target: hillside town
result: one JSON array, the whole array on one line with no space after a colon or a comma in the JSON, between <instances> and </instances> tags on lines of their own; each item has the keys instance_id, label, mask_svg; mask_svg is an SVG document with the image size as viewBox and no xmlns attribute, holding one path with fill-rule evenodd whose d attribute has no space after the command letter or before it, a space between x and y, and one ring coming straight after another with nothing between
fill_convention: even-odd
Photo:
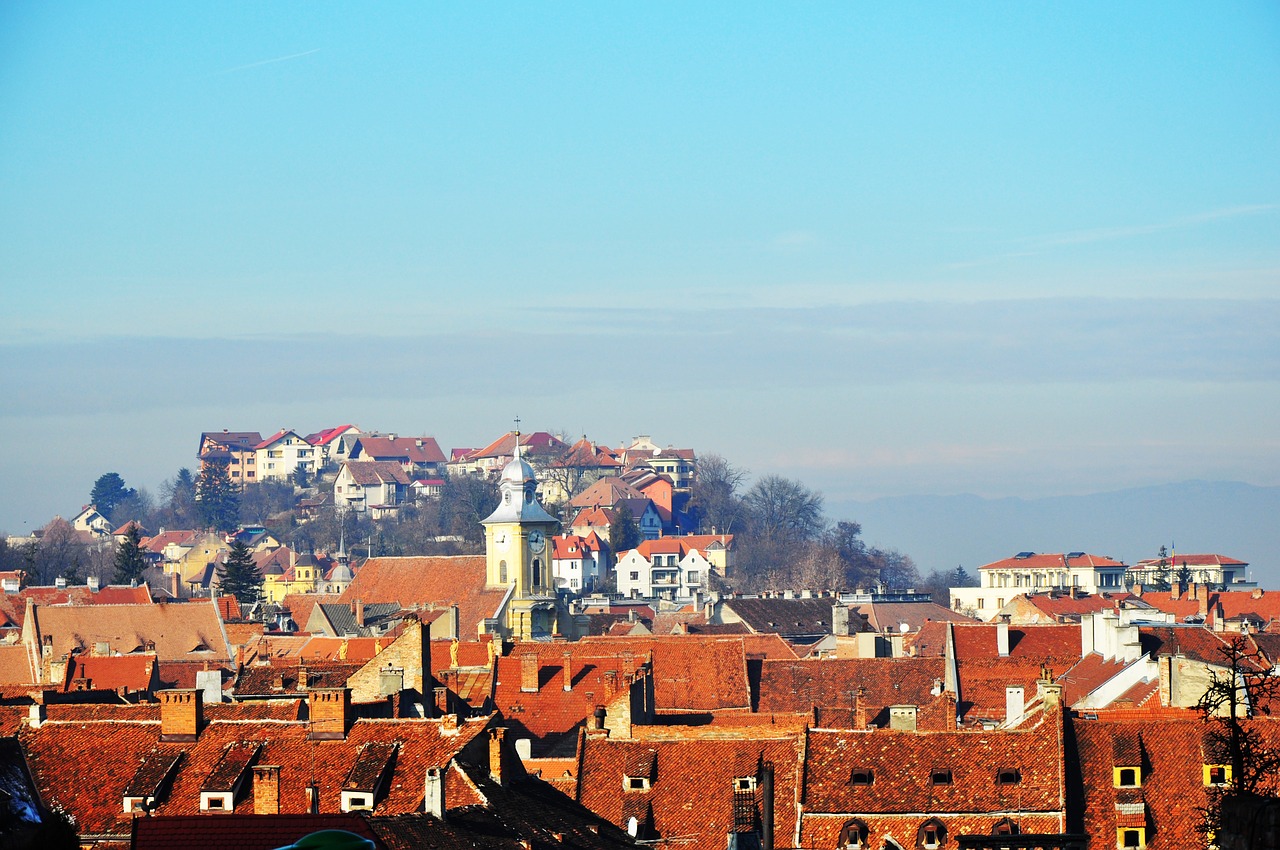
<instances>
[{"instance_id":1,"label":"hillside town","mask_svg":"<svg viewBox=\"0 0 1280 850\"><path fill-rule=\"evenodd\" d=\"M202 432L191 460L153 500L110 472L97 480L89 503L0 548L0 845L37 848L287 847L307 833L344 829L376 848L669 848L680 850L937 850L941 848L1235 848L1276 846L1280 816L1280 593L1251 581L1250 565L1227 554L1162 550L1131 565L1101 552L1019 552L979 567L923 570L904 554L863 544L856 521L826 519L820 494L780 476L748 477L725 458L636 437L615 445L516 426L481 447L443 449L436 438L332 427L313 432Z\"/></svg>"}]
</instances>

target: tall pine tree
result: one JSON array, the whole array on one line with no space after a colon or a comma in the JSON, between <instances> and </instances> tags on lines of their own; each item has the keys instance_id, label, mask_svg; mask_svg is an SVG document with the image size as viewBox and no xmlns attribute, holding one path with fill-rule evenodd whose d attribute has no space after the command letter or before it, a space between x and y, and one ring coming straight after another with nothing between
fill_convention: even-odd
<instances>
[{"instance_id":1,"label":"tall pine tree","mask_svg":"<svg viewBox=\"0 0 1280 850\"><path fill-rule=\"evenodd\" d=\"M262 594L263 577L254 562L250 551L244 543L237 539L232 544L231 549L224 563L219 569L219 581L222 593L235 596L241 605L247 607L257 602Z\"/></svg>"},{"instance_id":2,"label":"tall pine tree","mask_svg":"<svg viewBox=\"0 0 1280 850\"><path fill-rule=\"evenodd\" d=\"M238 526L239 503L239 495L228 474L228 462L224 460L209 460L204 462L196 483L197 514L202 524L207 528L221 532L231 532Z\"/></svg>"},{"instance_id":3,"label":"tall pine tree","mask_svg":"<svg viewBox=\"0 0 1280 850\"><path fill-rule=\"evenodd\" d=\"M143 573L149 564L141 549L139 529L137 523L131 522L125 535L118 547L116 552L114 582L120 584L142 583Z\"/></svg>"}]
</instances>

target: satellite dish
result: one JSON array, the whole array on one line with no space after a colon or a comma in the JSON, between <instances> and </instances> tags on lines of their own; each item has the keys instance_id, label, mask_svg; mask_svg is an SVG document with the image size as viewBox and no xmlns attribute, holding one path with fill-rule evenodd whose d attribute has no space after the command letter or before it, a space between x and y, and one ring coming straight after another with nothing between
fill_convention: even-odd
<instances>
[{"instance_id":1,"label":"satellite dish","mask_svg":"<svg viewBox=\"0 0 1280 850\"><path fill-rule=\"evenodd\" d=\"M909 633L910 629L909 625L905 622L901 622L899 628L901 633L904 634Z\"/></svg>"}]
</instances>

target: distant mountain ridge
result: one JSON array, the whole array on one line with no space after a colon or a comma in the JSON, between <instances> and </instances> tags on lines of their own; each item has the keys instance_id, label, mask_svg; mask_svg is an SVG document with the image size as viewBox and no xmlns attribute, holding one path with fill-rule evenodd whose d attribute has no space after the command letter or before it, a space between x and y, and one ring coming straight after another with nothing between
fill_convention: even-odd
<instances>
[{"instance_id":1,"label":"distant mountain ridge","mask_svg":"<svg viewBox=\"0 0 1280 850\"><path fill-rule=\"evenodd\" d=\"M1192 480L1183 482L1075 496L989 499L973 495L888 497L867 501L828 502L829 516L855 519L863 525L863 538L873 544L896 549L911 556L923 572L962 565L973 574L976 567L1023 551L1050 552L1082 551L1115 557L1129 563L1156 555L1160 546L1174 544L1179 552L1224 554L1250 563L1250 577L1264 587L1280 590L1280 487L1264 487L1238 482Z\"/></svg>"}]
</instances>

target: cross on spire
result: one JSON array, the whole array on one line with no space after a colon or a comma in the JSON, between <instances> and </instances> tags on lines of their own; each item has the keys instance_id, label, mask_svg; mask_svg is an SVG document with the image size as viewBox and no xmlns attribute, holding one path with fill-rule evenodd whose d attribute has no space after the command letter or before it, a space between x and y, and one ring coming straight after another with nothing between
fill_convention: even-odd
<instances>
[{"instance_id":1,"label":"cross on spire","mask_svg":"<svg viewBox=\"0 0 1280 850\"><path fill-rule=\"evenodd\" d=\"M515 426L514 437L514 444L513 455L516 460L520 459L520 433L519 426L521 421L518 415L514 419Z\"/></svg>"}]
</instances>

